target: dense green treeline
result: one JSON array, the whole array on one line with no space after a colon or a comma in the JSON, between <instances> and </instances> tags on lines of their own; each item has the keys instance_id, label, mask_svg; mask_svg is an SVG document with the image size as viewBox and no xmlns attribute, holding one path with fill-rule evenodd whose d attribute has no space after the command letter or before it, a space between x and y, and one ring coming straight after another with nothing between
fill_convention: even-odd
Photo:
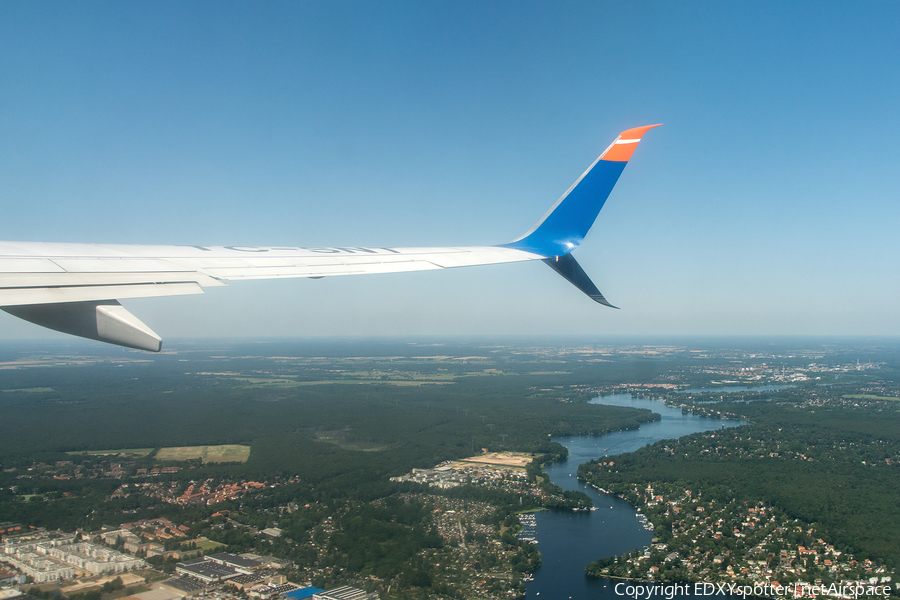
<instances>
[{"instance_id":1,"label":"dense green treeline","mask_svg":"<svg viewBox=\"0 0 900 600\"><path fill-rule=\"evenodd\" d=\"M0 408L4 416L4 434L0 439L0 456L5 464L17 456L33 457L42 453L122 448L249 443L263 439L315 436L316 431L340 432L342 442L409 443L424 441L439 454L502 443L509 449L532 443L537 436L556 435L598 434L623 427L635 427L648 417L627 409L562 402L535 395L530 386L510 383L482 384L486 378L443 386L344 385L340 384L297 387L274 392L263 386L243 386L215 380L197 388L183 385L185 378L136 386L110 386L74 392L0 393Z\"/></svg>"},{"instance_id":2,"label":"dense green treeline","mask_svg":"<svg viewBox=\"0 0 900 600\"><path fill-rule=\"evenodd\" d=\"M398 497L388 497L380 507L371 503L355 506L341 515L336 526L338 530L332 537L331 541L341 554L339 566L345 566L363 575L373 574L386 580L401 574L406 564L424 547L439 548L443 545L442 537L429 527L429 510L423 503L416 501L405 502Z\"/></svg>"}]
</instances>

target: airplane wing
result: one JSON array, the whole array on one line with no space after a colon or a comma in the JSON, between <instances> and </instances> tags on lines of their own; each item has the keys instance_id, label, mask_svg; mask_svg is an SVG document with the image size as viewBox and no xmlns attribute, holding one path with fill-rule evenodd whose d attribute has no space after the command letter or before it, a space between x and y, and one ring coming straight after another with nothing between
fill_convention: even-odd
<instances>
[{"instance_id":1,"label":"airplane wing","mask_svg":"<svg viewBox=\"0 0 900 600\"><path fill-rule=\"evenodd\" d=\"M497 246L400 248L396 247L286 247L111 245L54 243L0 242L0 308L11 314L44 327L82 337L148 351L159 351L163 340L117 302L121 299L203 293L203 287L222 286L229 280L336 276L414 271L537 260L545 262L597 302L611 306L570 254L586 235L644 133L656 124L623 131L529 232L511 242Z\"/></svg>"}]
</instances>

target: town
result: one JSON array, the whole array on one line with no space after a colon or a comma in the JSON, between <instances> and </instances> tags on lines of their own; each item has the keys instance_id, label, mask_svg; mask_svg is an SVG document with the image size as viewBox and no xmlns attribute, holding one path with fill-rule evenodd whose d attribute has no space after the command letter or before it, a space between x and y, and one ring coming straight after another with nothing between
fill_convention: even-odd
<instances>
[{"instance_id":1,"label":"town","mask_svg":"<svg viewBox=\"0 0 900 600\"><path fill-rule=\"evenodd\" d=\"M719 502L703 499L702 494L674 485L633 489L621 494L647 515L656 532L671 532L664 542L656 539L648 548L592 564L588 571L595 575L654 581L724 581L750 585L765 583L786 588L784 598L799 597L802 590L831 583L864 587L892 583L892 570L868 559L858 561L850 554L840 550L820 537L816 527L787 517L783 512L763 504L751 505L745 502Z\"/></svg>"},{"instance_id":2,"label":"town","mask_svg":"<svg viewBox=\"0 0 900 600\"><path fill-rule=\"evenodd\" d=\"M196 559L180 562L175 565L176 577L166 578L150 568L145 561L108 547L116 546L137 554L144 551L140 536L131 531L142 526L171 525L166 519L158 519L151 523L136 523L119 530L108 531L93 535L83 531L70 534L59 532L38 531L6 537L0 558L23 574L25 580L17 583L56 584L52 589L60 589L69 597L87 596L93 590L101 589L105 592L123 588L142 600L176 599L188 596L196 598L236 599L247 597L257 600L302 600L309 597L315 600L377 600L379 595L348 586L341 586L328 590L288 582L279 572L291 566L288 561L250 554L215 553ZM29 593L46 594L47 585L30 588ZM3 577L9 578L10 572L2 572ZM8 593L4 598L17 598Z\"/></svg>"}]
</instances>

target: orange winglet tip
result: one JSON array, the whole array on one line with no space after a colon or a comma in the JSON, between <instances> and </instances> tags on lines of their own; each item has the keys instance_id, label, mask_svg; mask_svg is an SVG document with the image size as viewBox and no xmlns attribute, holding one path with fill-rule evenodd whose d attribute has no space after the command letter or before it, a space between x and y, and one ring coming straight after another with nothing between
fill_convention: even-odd
<instances>
[{"instance_id":1,"label":"orange winglet tip","mask_svg":"<svg viewBox=\"0 0 900 600\"><path fill-rule=\"evenodd\" d=\"M662 124L655 124L629 129L622 132L604 154L601 159L608 161L627 162L630 158L645 132L652 128L660 126Z\"/></svg>"}]
</instances>

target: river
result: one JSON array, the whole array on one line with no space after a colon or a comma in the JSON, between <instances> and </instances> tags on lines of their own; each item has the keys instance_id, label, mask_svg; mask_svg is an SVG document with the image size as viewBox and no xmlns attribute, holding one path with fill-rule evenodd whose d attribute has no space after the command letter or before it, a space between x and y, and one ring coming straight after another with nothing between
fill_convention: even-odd
<instances>
[{"instance_id":1,"label":"river","mask_svg":"<svg viewBox=\"0 0 900 600\"><path fill-rule=\"evenodd\" d=\"M661 416L661 420L644 424L637 430L616 432L602 436L578 436L553 438L569 449L568 461L549 464L545 469L553 482L567 490L581 490L589 496L598 510L588 512L542 511L536 514L536 530L543 566L534 573L534 580L527 584L527 597L536 600L622 598L614 593L615 580L586 578L583 567L599 558L626 553L649 544L654 535L644 527L632 505L625 501L597 491L577 480L577 466L592 459L631 452L643 446L664 439L675 439L692 433L742 425L741 421L706 418L682 413L680 408L669 408L661 401L634 399L627 393L595 398L591 403L650 409Z\"/></svg>"}]
</instances>

